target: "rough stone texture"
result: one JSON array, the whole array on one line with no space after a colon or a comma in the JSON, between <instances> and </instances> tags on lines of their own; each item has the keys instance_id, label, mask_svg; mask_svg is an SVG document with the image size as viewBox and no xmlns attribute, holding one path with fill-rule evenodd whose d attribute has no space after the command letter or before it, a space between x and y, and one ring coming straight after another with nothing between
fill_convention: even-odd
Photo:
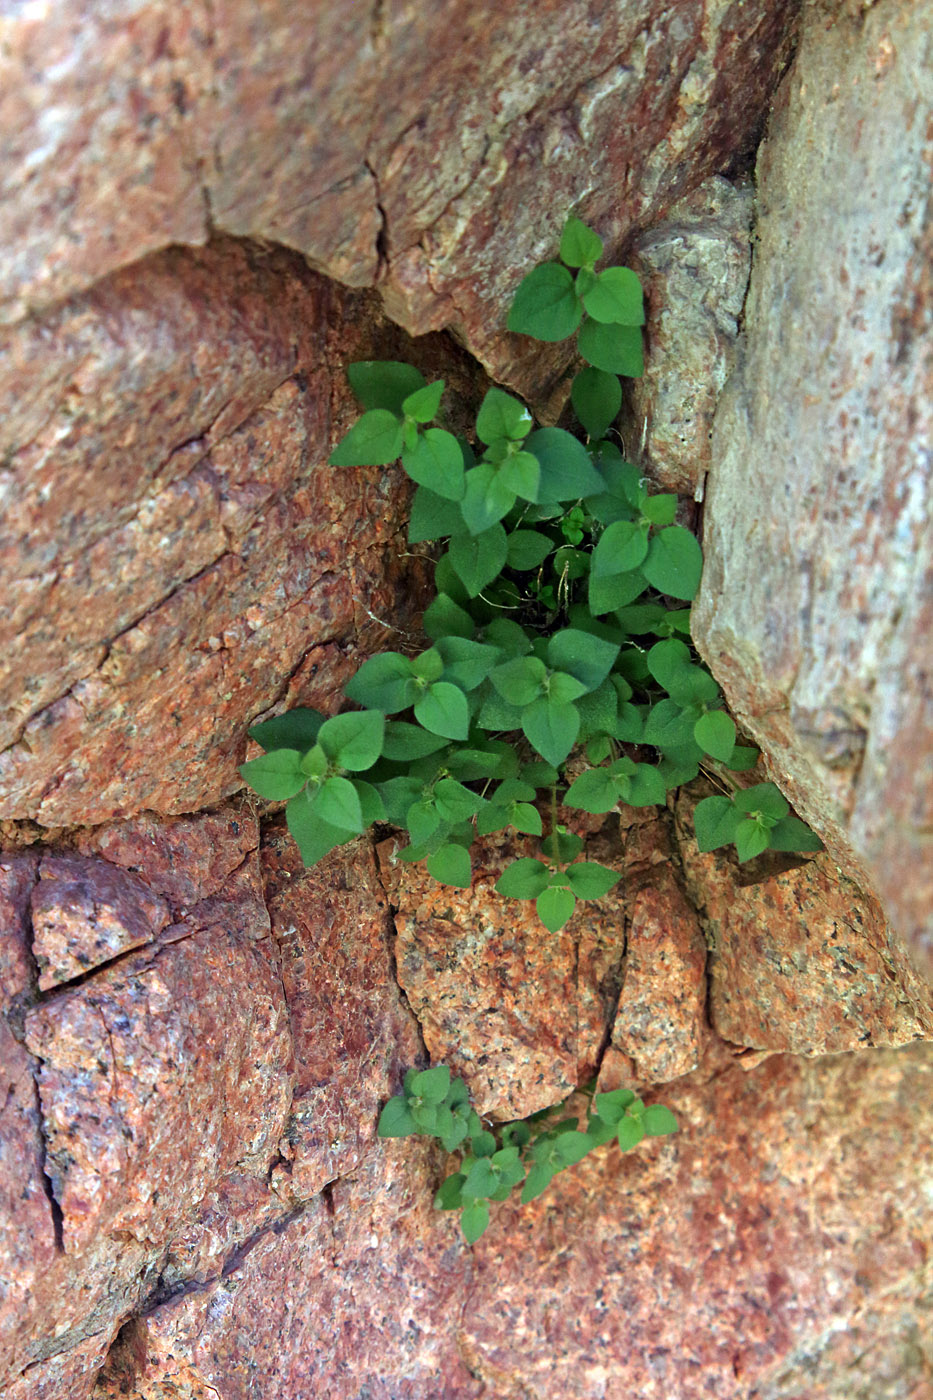
<instances>
[{"instance_id":1,"label":"rough stone texture","mask_svg":"<svg viewBox=\"0 0 933 1400\"><path fill-rule=\"evenodd\" d=\"M60 1356L109 1328L104 1345L127 1312L155 1286L164 1249L209 1191L234 1168L262 1183L277 1151L291 1096L291 1046L284 1000L259 879L256 823L240 805L204 818L167 823L155 838L153 822L115 825L97 835L113 855L123 854L132 873L95 855L42 858L58 877L81 870L81 892L119 893L126 922L139 927L153 910L167 905L173 918L143 950L125 952L103 969L60 991L26 1010L35 998L29 898L60 879L35 882L37 859L33 852L5 858L0 869L6 1020L0 1020L5 1087L0 1133L0 1377L32 1365L36 1388L48 1372L48 1396L54 1395ZM74 907L68 926L77 950L94 946L93 901L87 901L85 927ZM146 878L146 846L157 851L151 884ZM128 898L134 888L141 896L134 916ZM172 875L188 856L190 868Z\"/></svg>"},{"instance_id":2,"label":"rough stone texture","mask_svg":"<svg viewBox=\"0 0 933 1400\"><path fill-rule=\"evenodd\" d=\"M666 1083L696 1069L699 1062L705 1016L707 948L695 909L690 905L669 869L644 887L634 896L632 918L628 927L623 982L610 1039L610 1049L631 1061L629 1080L644 1084Z\"/></svg>"},{"instance_id":3,"label":"rough stone texture","mask_svg":"<svg viewBox=\"0 0 933 1400\"><path fill-rule=\"evenodd\" d=\"M840 874L826 853L808 859L767 856L741 866L730 854L700 854L693 836L692 813L696 801L683 793L677 803L680 846L692 897L703 913L711 946L709 1014L717 1033L736 1045L814 1055L879 1046L900 1046L917 1039L933 1039L933 999L927 986L915 972L877 902Z\"/></svg>"},{"instance_id":4,"label":"rough stone texture","mask_svg":"<svg viewBox=\"0 0 933 1400\"><path fill-rule=\"evenodd\" d=\"M751 256L750 238L755 195L749 182L734 184L717 175L672 207L665 219L637 241L632 262L645 286L648 332L645 375L631 384L632 436L629 453L638 453L648 475L662 488L702 500L711 458L710 438L717 402L734 364L738 323L748 285Z\"/></svg>"},{"instance_id":5,"label":"rough stone texture","mask_svg":"<svg viewBox=\"0 0 933 1400\"><path fill-rule=\"evenodd\" d=\"M48 317L10 331L0 382L3 521L0 531L0 562L14 606L3 617L0 673L0 815L58 825L130 815L143 809L175 814L212 803L237 788L248 721L283 704L328 704L359 664L360 652L393 634L376 619L404 627L418 600L417 581L399 532L409 488L397 469L329 469L322 463L353 414L343 366L351 359L404 355L401 333L384 325L364 298L342 295L287 254L250 249L227 240L199 252L172 249L116 275ZM433 336L414 351L417 362L451 383L454 416L467 385L473 399L480 376Z\"/></svg>"},{"instance_id":6,"label":"rough stone texture","mask_svg":"<svg viewBox=\"0 0 933 1400\"><path fill-rule=\"evenodd\" d=\"M96 1387L97 1377L108 1355L116 1329L112 1329L89 1337L67 1352L33 1364L17 1379L3 1389L5 1400L89 1400Z\"/></svg>"},{"instance_id":7,"label":"rough stone texture","mask_svg":"<svg viewBox=\"0 0 933 1400\"><path fill-rule=\"evenodd\" d=\"M180 15L162 0L95 11L71 4L47 13L22 7L7 19L0 77L0 125L8 137L0 170L0 246L7 249L0 292L3 320L68 296L168 243L198 243L217 231L287 244L343 283L362 287L382 278L391 313L418 333L456 322L471 348L503 371L517 356L533 379L547 362L495 330L522 269L551 254L568 208L599 224L615 248L635 225L648 225L676 197L752 145L770 92L787 56L796 6L790 2L657 4L647 0L546 0L530 9L442 0L416 6L392 0L365 14L321 0L301 8L270 0L261 9L196 3Z\"/></svg>"},{"instance_id":8,"label":"rough stone texture","mask_svg":"<svg viewBox=\"0 0 933 1400\"><path fill-rule=\"evenodd\" d=\"M335 1186L328 1201L319 1200L275 1231L265 1233L222 1279L155 1308L124 1339L100 1378L94 1399L203 1400L219 1395L225 1400L300 1400L317 1395L333 1400L401 1400L405 1397L445 1396L452 1400L479 1400L488 1393L470 1375L458 1353L458 1320L470 1282L471 1260L453 1219L432 1212L428 1184L437 1170L437 1160L416 1143L382 1144L358 1171Z\"/></svg>"},{"instance_id":9,"label":"rough stone texture","mask_svg":"<svg viewBox=\"0 0 933 1400\"><path fill-rule=\"evenodd\" d=\"M931 1146L929 1049L807 1060L778 1055L749 1074L735 1065L714 1076L703 1070L664 1091L682 1120L682 1132L622 1157L610 1149L560 1177L532 1207L497 1206L492 1226L470 1256L449 1217L433 1215L428 1204L440 1161L409 1143L383 1145L331 1193L276 1232L267 1232L222 1280L162 1304L124 1335L102 1375L94 1400L204 1400L217 1393L225 1400L303 1400L308 1395L379 1400L545 1400L569 1394L582 1400L671 1400L925 1400L930 1377L929 1324L933 1299L926 1236L925 1164Z\"/></svg>"},{"instance_id":10,"label":"rough stone texture","mask_svg":"<svg viewBox=\"0 0 933 1400\"><path fill-rule=\"evenodd\" d=\"M39 867L40 879L31 896L32 945L39 971L38 985L41 991L70 980L128 950L150 943L172 918L164 900L154 897L139 878L99 861L80 857L45 855Z\"/></svg>"},{"instance_id":11,"label":"rough stone texture","mask_svg":"<svg viewBox=\"0 0 933 1400\"><path fill-rule=\"evenodd\" d=\"M397 841L391 838L379 847L382 876L395 913L397 977L419 1022L432 1061L447 1064L467 1082L477 1111L501 1119L523 1117L567 1096L594 1073L617 992L624 945L624 912L620 895L612 890L603 900L581 903L570 922L557 934L548 933L538 921L533 902L504 900L492 890L507 862L538 849L531 841L495 837L477 841L471 849L474 882L468 891L437 884L422 867L393 861Z\"/></svg>"},{"instance_id":12,"label":"rough stone texture","mask_svg":"<svg viewBox=\"0 0 933 1400\"><path fill-rule=\"evenodd\" d=\"M312 870L304 870L297 849L281 822L265 832L262 859L267 902L278 947L283 989L289 1008L295 1060L295 1086L283 1152L290 1159L277 1170L277 1190L306 1201L330 1181L356 1168L373 1139L380 1106L398 1087L403 1071L420 1060L424 1051L410 1014L401 1007L390 951L390 917L371 848L365 839L334 852Z\"/></svg>"},{"instance_id":13,"label":"rough stone texture","mask_svg":"<svg viewBox=\"0 0 933 1400\"><path fill-rule=\"evenodd\" d=\"M503 1208L475 1250L474 1277L461 1327L464 1354L497 1400L546 1400L563 1394L590 1400L637 1394L640 1400L790 1400L915 1400L928 1394L933 1362L929 1347L933 1295L928 1244L931 1058L929 1046L910 1050L841 1056L810 1062L777 1055L749 1073L735 1066L708 1079L702 1070L662 1095L680 1117L681 1132L623 1156L595 1154L556 1181L541 1199L524 1209Z\"/></svg>"},{"instance_id":14,"label":"rough stone texture","mask_svg":"<svg viewBox=\"0 0 933 1400\"><path fill-rule=\"evenodd\" d=\"M745 353L717 414L705 529L706 569L695 613L695 635L737 714L769 757L797 806L856 874L865 866L891 917L925 967L933 974L933 689L933 554L931 446L933 390L933 241L930 202L933 43L926 8L881 0L865 9L810 5L796 63L782 86L758 163L759 237L745 317Z\"/></svg>"}]
</instances>

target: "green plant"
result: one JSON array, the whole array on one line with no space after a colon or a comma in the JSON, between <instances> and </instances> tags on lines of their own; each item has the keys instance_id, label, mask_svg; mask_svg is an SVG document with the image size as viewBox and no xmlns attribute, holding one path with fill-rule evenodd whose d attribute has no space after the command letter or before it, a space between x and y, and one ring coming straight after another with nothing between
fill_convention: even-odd
<instances>
[{"instance_id":1,"label":"green plant","mask_svg":"<svg viewBox=\"0 0 933 1400\"><path fill-rule=\"evenodd\" d=\"M384 1138L420 1135L439 1139L446 1151L462 1153L458 1169L446 1177L435 1197L436 1208L461 1211L461 1227L468 1242L473 1244L489 1225L489 1202L504 1202L520 1184L522 1205L542 1194L556 1174L580 1161L591 1150L615 1140L623 1151L632 1149L646 1137L666 1135L677 1131L677 1121L670 1109L657 1103L648 1106L629 1089L591 1095L592 1108L585 1131L580 1131L578 1116L560 1117L564 1104L489 1131L471 1106L465 1082L452 1077L448 1067L441 1065L420 1071L411 1068L405 1075L402 1093L386 1102L379 1119L378 1134Z\"/></svg>"},{"instance_id":2,"label":"green plant","mask_svg":"<svg viewBox=\"0 0 933 1400\"><path fill-rule=\"evenodd\" d=\"M437 594L423 616L429 646L415 655L390 650L367 659L344 691L361 708L327 719L309 708L254 725L250 733L266 752L239 770L262 797L287 800L287 824L309 866L377 821L391 823L409 834L400 860L422 861L440 882L466 888L472 875L469 848L475 837L508 828L541 839L540 858L522 857L507 867L495 888L506 897L535 900L542 923L555 932L571 917L578 899L600 899L619 877L609 868L579 859L584 842L558 823L558 801L589 813L608 813L621 801L637 806L664 803L668 791L706 772L732 795L707 798L697 808L696 831L703 850L734 842L741 861L770 848L814 851L821 846L769 782L742 790L730 775L754 768L758 751L738 744L719 686L689 645L691 601L699 584L703 556L694 534L676 522L677 497L654 493L608 434L621 406L620 376L642 373L642 291L634 271L619 266L595 272L603 242L573 216L562 231L559 262L545 263L523 278L507 321L510 330L552 342L578 332L577 349L587 364L572 381L571 402L582 436L555 426L536 427L526 405L500 388L490 388L480 405L472 442L447 430L440 415L444 382L427 383L420 371L405 363L368 361L349 366L350 383L365 411L330 456L333 466L401 464L415 483L408 537L411 544L447 540L435 570ZM567 785L563 766L581 748L590 767Z\"/></svg>"}]
</instances>

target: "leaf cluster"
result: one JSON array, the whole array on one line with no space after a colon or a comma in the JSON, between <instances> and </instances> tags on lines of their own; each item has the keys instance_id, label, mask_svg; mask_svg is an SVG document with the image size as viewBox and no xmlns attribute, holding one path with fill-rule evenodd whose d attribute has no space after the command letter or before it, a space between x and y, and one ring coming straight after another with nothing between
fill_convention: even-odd
<instances>
[{"instance_id":1,"label":"leaf cluster","mask_svg":"<svg viewBox=\"0 0 933 1400\"><path fill-rule=\"evenodd\" d=\"M562 1116L563 1105L490 1130L471 1107L465 1082L452 1077L447 1066L435 1066L423 1071L411 1069L405 1075L402 1093L389 1100L381 1111L377 1132L383 1138L419 1135L438 1138L447 1152L461 1152L459 1167L444 1180L435 1198L435 1208L460 1211L463 1235L473 1245L490 1223L490 1202L504 1202L519 1186L521 1204L527 1204L543 1193L557 1174L575 1164L596 1148L614 1141L626 1152L647 1138L677 1132L677 1120L671 1110L660 1104L647 1105L628 1089L595 1095L585 1129L580 1129L578 1116Z\"/></svg>"},{"instance_id":2,"label":"leaf cluster","mask_svg":"<svg viewBox=\"0 0 933 1400\"><path fill-rule=\"evenodd\" d=\"M400 362L367 361L350 365L349 379L364 412L330 456L333 465L385 465L398 459L415 484L408 541L440 543L434 599L424 614L427 647L415 655L390 650L368 658L344 689L358 709L328 719L311 709L292 711L249 731L266 752L239 770L263 797L285 801L288 826L308 865L379 821L408 834L400 859L425 862L434 879L461 888L471 883L470 847L475 837L509 829L541 840L541 858L522 857L504 871L495 888L506 897L533 900L544 926L555 932L572 916L578 900L601 899L619 878L610 868L580 859L583 841L557 826L558 788L567 807L607 814L619 804L654 805L710 764L739 773L754 767L758 751L740 745L718 685L690 646L690 604L699 584L703 556L694 535L676 522L677 497L653 492L610 435L622 399L618 373L641 373L642 294L635 273L623 267L595 272L603 242L578 219L570 218L561 237L560 259L530 272L518 288L508 328L554 341L579 331L577 349L588 364L573 380L571 398L580 431L536 426L526 405L500 388L490 388L479 407L472 439L457 437L443 425L443 381L428 383L418 369ZM705 850L734 840L742 860L765 848L817 850L816 839L768 783L709 800L697 807L697 835ZM566 785L562 767L581 746L591 767ZM742 805L767 788L775 794L752 808Z\"/></svg>"}]
</instances>

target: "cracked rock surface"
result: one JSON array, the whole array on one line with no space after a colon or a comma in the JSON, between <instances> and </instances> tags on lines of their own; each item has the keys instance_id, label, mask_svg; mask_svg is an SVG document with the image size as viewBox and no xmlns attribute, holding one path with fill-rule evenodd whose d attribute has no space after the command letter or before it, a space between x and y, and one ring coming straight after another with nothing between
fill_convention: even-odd
<instances>
[{"instance_id":1,"label":"cracked rock surface","mask_svg":"<svg viewBox=\"0 0 933 1400\"><path fill-rule=\"evenodd\" d=\"M0 1390L7 1400L864 1400L929 1400L933 1385L928 1173L933 1135L930 992L919 976L929 906L929 521L929 38L922 5L806 0L798 54L796 0L543 0L531 6L376 0L368 4L62 3L9 5L0 25L0 833ZM352 359L408 359L447 382L451 429L461 431L488 384L482 364L554 421L567 398L566 352L499 331L520 275L553 251L570 208L647 273L651 367L619 425L655 478L693 498L680 515L705 533L702 642L735 710L831 848L813 860L770 854L746 865L696 851L689 818L704 781L661 808L559 814L623 880L555 936L491 891L508 843L482 842L470 891L442 889L393 859L394 838L360 839L304 871L277 807L238 794L249 723L299 704L340 707L342 684L372 650L415 648L428 568L404 543L409 485L396 467L330 470L327 455L355 414L343 372ZM590 1076L672 1105L679 1134L593 1155L526 1208L503 1204L475 1250L431 1200L450 1164L436 1145L374 1136L379 1106L428 1058L452 1063L493 1121L566 1100ZM767 123L752 209L748 165Z\"/></svg>"}]
</instances>

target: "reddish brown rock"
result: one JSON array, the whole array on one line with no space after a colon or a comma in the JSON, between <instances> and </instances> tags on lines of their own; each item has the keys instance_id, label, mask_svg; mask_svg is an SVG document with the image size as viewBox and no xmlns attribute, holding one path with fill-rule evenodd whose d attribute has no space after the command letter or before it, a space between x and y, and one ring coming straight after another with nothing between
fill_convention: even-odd
<instances>
[{"instance_id":1,"label":"reddish brown rock","mask_svg":"<svg viewBox=\"0 0 933 1400\"><path fill-rule=\"evenodd\" d=\"M262 1234L221 1280L160 1305L124 1334L101 1376L95 1400L275 1396L432 1400L437 1396L601 1400L625 1393L651 1400L713 1400L914 1399L925 1395L924 1311L912 1306L929 1282L923 1169L931 1146L929 1050L919 1048L808 1061L778 1055L754 1071L704 1069L665 1093L680 1117L681 1132L624 1155L608 1148L562 1176L530 1207L497 1206L491 1228L472 1252L458 1239L453 1219L429 1209L441 1163L421 1146L401 1142L381 1146L348 1178L284 1227Z\"/></svg>"},{"instance_id":2,"label":"reddish brown rock","mask_svg":"<svg viewBox=\"0 0 933 1400\"><path fill-rule=\"evenodd\" d=\"M709 1014L717 1033L736 1045L814 1055L879 1046L899 1046L918 1039L933 1039L933 1008L928 990L911 966L877 902L843 877L824 853L811 859L767 855L742 866L726 852L699 853L692 832L693 801L683 796L678 805L681 850L693 899L703 912L711 947Z\"/></svg>"},{"instance_id":3,"label":"reddish brown rock","mask_svg":"<svg viewBox=\"0 0 933 1400\"><path fill-rule=\"evenodd\" d=\"M669 869L659 872L651 883L647 883L634 895L632 916L627 932L623 981L609 1047L629 1059L632 1077L641 1084L663 1084L697 1069L702 1048L706 1006L706 943L696 914Z\"/></svg>"},{"instance_id":4,"label":"reddish brown rock","mask_svg":"<svg viewBox=\"0 0 933 1400\"><path fill-rule=\"evenodd\" d=\"M116 1328L112 1327L104 1332L98 1332L67 1351L30 1365L21 1375L3 1389L5 1400L88 1400L94 1391L98 1375L113 1342Z\"/></svg>"},{"instance_id":5,"label":"reddish brown rock","mask_svg":"<svg viewBox=\"0 0 933 1400\"><path fill-rule=\"evenodd\" d=\"M548 0L533 11L439 0L415 8L389 3L367 17L320 0L308 11L273 0L260 14L245 6L196 6L181 17L157 0L124 14L19 13L7 23L1 124L8 137L0 173L0 241L17 253L7 261L0 297L6 321L75 292L162 245L202 242L210 229L296 247L328 274L357 287L382 279L392 314L418 333L453 323L484 361L537 374L526 346L496 334L521 270L555 251L560 225L570 208L599 225L613 248L692 185L750 148L791 40L795 8L789 3L704 8L686 1L660 8L639 0Z\"/></svg>"},{"instance_id":6,"label":"reddish brown rock","mask_svg":"<svg viewBox=\"0 0 933 1400\"><path fill-rule=\"evenodd\" d=\"M356 1168L373 1142L380 1107L398 1088L402 1073L422 1055L417 1029L401 1003L392 965L389 913L371 849L365 838L335 852L307 871L282 821L264 834L262 864L267 902L279 955L282 985L288 1006L295 1059L294 1093L282 1150L288 1160L275 1172L276 1187L284 1196L306 1201L328 1182Z\"/></svg>"},{"instance_id":7,"label":"reddish brown rock","mask_svg":"<svg viewBox=\"0 0 933 1400\"><path fill-rule=\"evenodd\" d=\"M140 879L101 861L82 857L46 855L39 866L39 882L33 890L30 904L34 953L39 971L38 985L41 991L72 979L126 951L150 942L171 921L166 903L151 893Z\"/></svg>"},{"instance_id":8,"label":"reddish brown rock","mask_svg":"<svg viewBox=\"0 0 933 1400\"><path fill-rule=\"evenodd\" d=\"M226 240L199 252L171 249L111 278L46 319L12 330L0 383L0 436L7 466L0 559L15 606L6 616L0 672L0 813L50 826L132 815L143 809L176 814L214 802L237 789L248 721L287 702L331 706L365 650L407 624L419 601L418 574L400 533L409 484L399 470L327 468L326 455L352 414L343 366L361 355L398 358L404 336L384 325L365 298L341 296L290 254L262 252ZM472 396L480 376L436 336L415 350L417 362L451 380L453 419L468 382Z\"/></svg>"},{"instance_id":9,"label":"reddish brown rock","mask_svg":"<svg viewBox=\"0 0 933 1400\"><path fill-rule=\"evenodd\" d=\"M316 1201L281 1228L261 1235L220 1281L158 1306L124 1337L102 1373L94 1399L205 1400L216 1393L232 1400L269 1395L291 1400L320 1395L339 1400L368 1395L374 1400L443 1395L451 1400L479 1400L484 1392L458 1354L457 1320L471 1275L468 1249L457 1242L455 1221L432 1212L428 1184L437 1162L415 1143L381 1145L360 1170L335 1187L329 1202Z\"/></svg>"},{"instance_id":10,"label":"reddish brown rock","mask_svg":"<svg viewBox=\"0 0 933 1400\"><path fill-rule=\"evenodd\" d=\"M693 632L736 713L766 754L794 802L856 880L873 883L896 927L932 976L933 652L933 532L930 521L933 376L929 331L933 294L933 229L928 198L932 157L927 15L923 8L884 0L865 9L826 3L807 7L798 55L782 86L758 161L758 238L745 317L746 347L717 414L704 534L706 564Z\"/></svg>"},{"instance_id":11,"label":"reddish brown rock","mask_svg":"<svg viewBox=\"0 0 933 1400\"><path fill-rule=\"evenodd\" d=\"M572 1396L587 1400L637 1394L640 1400L794 1400L924 1396L930 1375L923 1336L929 1320L923 1300L929 1287L927 1165L931 1143L929 1046L905 1051L840 1056L809 1062L778 1055L748 1074L737 1067L704 1082L704 1071L663 1092L681 1121L679 1135L650 1142L620 1158L612 1148L564 1174L531 1207L499 1207L490 1229L474 1250L474 1277L460 1325L461 1346L473 1372L499 1400Z\"/></svg>"},{"instance_id":12,"label":"reddish brown rock","mask_svg":"<svg viewBox=\"0 0 933 1400\"><path fill-rule=\"evenodd\" d=\"M624 919L621 896L614 890L601 901L581 903L571 921L557 934L549 933L537 918L533 902L506 900L492 888L510 858L532 853L532 843L491 838L473 844L473 884L467 891L437 884L422 867L395 862L393 839L379 847L382 875L395 915L397 976L421 1027L432 1061L447 1064L467 1081L477 1111L499 1118L518 1118L559 1101L594 1073L615 994L624 946Z\"/></svg>"}]
</instances>

